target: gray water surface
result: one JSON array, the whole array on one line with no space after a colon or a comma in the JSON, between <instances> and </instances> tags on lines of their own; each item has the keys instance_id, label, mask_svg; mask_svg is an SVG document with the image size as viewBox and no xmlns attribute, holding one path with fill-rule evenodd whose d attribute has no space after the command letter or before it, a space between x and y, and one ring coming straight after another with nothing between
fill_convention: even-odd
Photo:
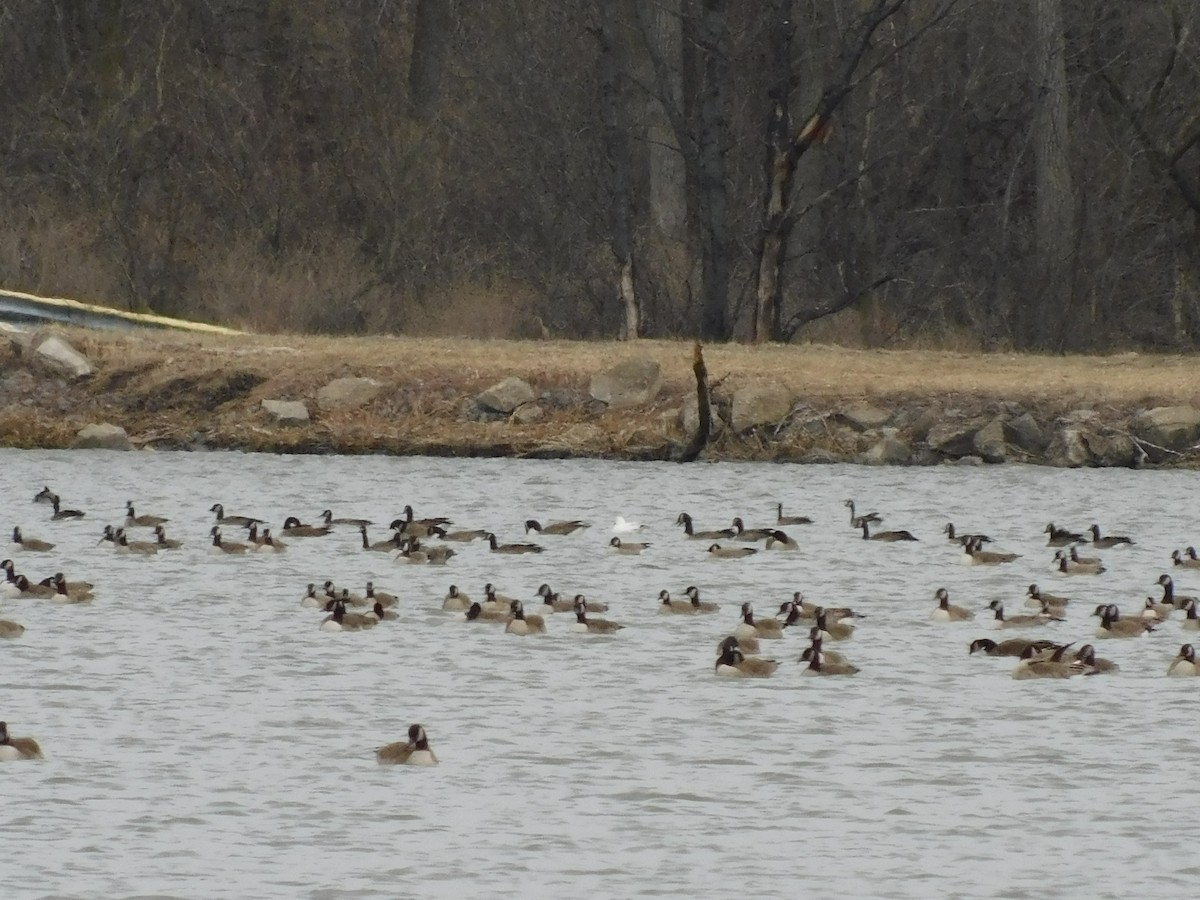
<instances>
[{"instance_id":1,"label":"gray water surface","mask_svg":"<svg viewBox=\"0 0 1200 900\"><path fill-rule=\"evenodd\" d=\"M970 639L990 635L984 606L999 597L1017 614L1028 583L1075 597L1066 622L1040 630L1060 640L1093 641L1096 602L1139 608L1176 548L1196 543L1192 473L1010 467L922 469L314 457L227 454L0 452L1 525L58 543L50 554L11 553L19 571L39 578L56 571L97 584L93 605L0 599L0 616L26 625L22 639L0 642L0 713L15 734L38 737L47 759L1 765L0 880L4 897L440 897L821 896L1172 897L1194 893L1200 871L1193 845L1199 680L1163 677L1186 634L1176 618L1145 639L1095 642L1121 673L1062 681L1012 681L1013 660L967 656ZM544 537L541 556L493 556L482 542L463 546L447 568L404 566L360 549L354 530L291 543L286 555L220 559L205 551L212 502L280 524L290 513L312 522L323 509L374 519L373 541L405 505L517 541L525 519L586 518L594 527L570 537ZM715 649L748 599L766 616L795 590L829 605L852 605L867 615L852 640L838 645L862 671L855 678L800 678L804 633L762 645L783 666L769 681L714 678ZM607 601L624 630L612 638L574 635L568 614L550 616L548 636L517 638L439 610L449 583L477 596L487 580L535 609L538 584ZM775 502L818 523L788 528L803 550L715 562L671 524L686 509L702 528L773 523ZM321 612L299 607L306 582L327 578L361 591L367 579L401 596L400 619L365 633L321 633ZM1098 578L1056 578L1042 531L1046 522L1134 535L1137 547L1102 553L1110 571ZM119 524L129 498L144 512L165 515L186 549L142 560L95 545L104 523ZM946 522L987 533L1022 559L998 568L964 567L940 531ZM410 722L423 722L442 764L434 769L377 766L373 749L403 737ZM917 544L866 544L848 525L847 496L922 538ZM715 617L659 617L655 595L692 585L723 607ZM644 523L652 548L641 557L616 556L606 547L615 515ZM981 614L975 623L940 625L928 620L938 586ZM88 517L51 523L49 507L29 502L44 483ZM1180 592L1200 593L1200 574L1174 572Z\"/></svg>"}]
</instances>

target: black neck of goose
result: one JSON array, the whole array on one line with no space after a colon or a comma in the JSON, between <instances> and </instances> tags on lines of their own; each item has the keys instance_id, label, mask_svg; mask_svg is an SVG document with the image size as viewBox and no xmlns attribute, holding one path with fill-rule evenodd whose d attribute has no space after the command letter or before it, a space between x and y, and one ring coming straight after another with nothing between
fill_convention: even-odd
<instances>
[{"instance_id":1,"label":"black neck of goose","mask_svg":"<svg viewBox=\"0 0 1200 900\"><path fill-rule=\"evenodd\" d=\"M1163 602L1166 603L1173 604L1174 598L1173 581L1167 581L1161 585L1163 589Z\"/></svg>"},{"instance_id":2,"label":"black neck of goose","mask_svg":"<svg viewBox=\"0 0 1200 900\"><path fill-rule=\"evenodd\" d=\"M577 622L580 624L587 624L586 611L584 608L581 607L576 609Z\"/></svg>"}]
</instances>

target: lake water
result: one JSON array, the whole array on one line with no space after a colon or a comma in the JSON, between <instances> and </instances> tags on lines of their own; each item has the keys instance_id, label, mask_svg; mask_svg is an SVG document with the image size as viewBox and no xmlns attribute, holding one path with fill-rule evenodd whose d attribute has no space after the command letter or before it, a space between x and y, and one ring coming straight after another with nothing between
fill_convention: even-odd
<instances>
[{"instance_id":1,"label":"lake water","mask_svg":"<svg viewBox=\"0 0 1200 900\"><path fill-rule=\"evenodd\" d=\"M98 598L89 606L2 599L0 616L26 625L23 638L0 642L0 713L15 734L39 738L46 761L0 764L2 897L443 897L818 896L1175 897L1195 893L1200 871L1193 844L1199 680L1163 677L1185 636L1176 618L1145 639L1096 642L1099 653L1121 663L1120 674L1059 681L1012 681L1013 660L968 656L970 639L990 635L986 619L944 626L928 621L937 587L979 612L996 597L1017 613L1029 582L1075 597L1065 623L1038 630L1061 640L1092 641L1096 602L1141 606L1176 548L1198 543L1193 473L1012 467L925 469L317 457L221 454L0 451L3 526L58 543L50 554L12 553L20 572L94 581ZM542 537L542 556L502 556L470 543L445 568L395 565L383 554L361 552L356 531L292 542L283 556L217 559L205 551L212 503L280 525L287 514L314 521L322 510L374 519L373 541L405 505L516 541L524 519L584 518L594 527L569 537ZM862 670L855 678L800 678L804 633L762 644L783 665L771 680L738 681L713 677L716 643L735 626L744 599L768 616L795 590L830 605L852 605L868 616L842 649ZM624 630L611 639L571 634L569 614L550 616L548 636L522 638L439 611L449 583L477 596L487 580L535 608L538 584L607 601ZM789 529L804 550L716 562L672 525L684 509L704 528L773 523L775 501L818 522ZM367 579L401 596L400 619L365 633L321 633L321 612L298 606L307 582L328 578L361 591ZM1046 522L1134 535L1136 548L1102 553L1110 571L1097 578L1055 578L1042 531ZM185 549L143 560L96 545L104 523L119 524L131 498L141 513L166 515ZM1008 567L964 567L940 531L946 522L991 534L997 547L1024 554ZM442 765L429 769L377 766L374 748L404 738L409 723L423 722ZM922 538L916 544L866 544L848 525L847 496ZM659 617L655 597L663 587L680 596L690 583L723 606L715 617ZM606 547L615 515L646 523L647 554L619 557ZM46 483L87 518L57 523L31 497ZM1200 575L1175 572L1179 591L1200 592Z\"/></svg>"}]
</instances>

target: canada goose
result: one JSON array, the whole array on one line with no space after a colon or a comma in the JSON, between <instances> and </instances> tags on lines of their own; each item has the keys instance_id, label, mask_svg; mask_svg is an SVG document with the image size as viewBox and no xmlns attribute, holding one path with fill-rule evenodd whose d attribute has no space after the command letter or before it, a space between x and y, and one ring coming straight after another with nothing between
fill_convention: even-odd
<instances>
[{"instance_id":1,"label":"canada goose","mask_svg":"<svg viewBox=\"0 0 1200 900\"><path fill-rule=\"evenodd\" d=\"M986 535L975 533L957 533L955 527L952 523L947 523L943 530L950 542L955 542L965 546L970 543L989 543L993 540Z\"/></svg>"},{"instance_id":2,"label":"canada goose","mask_svg":"<svg viewBox=\"0 0 1200 900\"><path fill-rule=\"evenodd\" d=\"M846 662L838 663L833 661L818 648L815 652L811 653L808 661L808 665L800 674L808 676L824 676L853 675L859 672L859 668Z\"/></svg>"},{"instance_id":3,"label":"canada goose","mask_svg":"<svg viewBox=\"0 0 1200 900\"><path fill-rule=\"evenodd\" d=\"M871 512L861 516L856 515L856 510L854 501L850 499L846 499L843 505L849 509L850 521L851 528L860 528L864 522L869 523L878 524L883 521L882 517L876 512Z\"/></svg>"},{"instance_id":4,"label":"canada goose","mask_svg":"<svg viewBox=\"0 0 1200 900\"><path fill-rule=\"evenodd\" d=\"M331 614L319 626L321 631L355 631L374 627L378 621L375 617L354 613L348 613L343 602L339 600L334 603Z\"/></svg>"},{"instance_id":5,"label":"canada goose","mask_svg":"<svg viewBox=\"0 0 1200 900\"><path fill-rule=\"evenodd\" d=\"M611 530L614 534L630 533L638 531L644 528L642 523L626 521L622 516L619 515L614 518L614 523Z\"/></svg>"},{"instance_id":6,"label":"canada goose","mask_svg":"<svg viewBox=\"0 0 1200 900\"><path fill-rule=\"evenodd\" d=\"M55 544L34 538L25 538L22 534L20 527L13 528L12 549L17 550L23 550L37 552L45 552L53 549Z\"/></svg>"},{"instance_id":7,"label":"canada goose","mask_svg":"<svg viewBox=\"0 0 1200 900\"><path fill-rule=\"evenodd\" d=\"M531 543L511 543L499 544L494 533L489 532L486 536L491 552L514 555L543 552L543 548L539 545Z\"/></svg>"},{"instance_id":8,"label":"canada goose","mask_svg":"<svg viewBox=\"0 0 1200 900\"><path fill-rule=\"evenodd\" d=\"M658 611L661 614L672 614L693 615L697 612L690 600L676 600L671 598L668 591L664 589L660 591L658 597L660 601Z\"/></svg>"},{"instance_id":9,"label":"canada goose","mask_svg":"<svg viewBox=\"0 0 1200 900\"><path fill-rule=\"evenodd\" d=\"M411 505L405 505L402 511L403 515L403 521L407 524L410 529L414 526L432 527L430 526L442 527L453 523L448 517L435 517L416 519ZM396 526L395 520L390 527L394 529Z\"/></svg>"},{"instance_id":10,"label":"canada goose","mask_svg":"<svg viewBox=\"0 0 1200 900\"><path fill-rule=\"evenodd\" d=\"M364 596L352 593L346 588L342 588L336 596L336 602L339 602L348 607L361 608L370 608L374 602L369 600ZM331 583L327 590L327 594L332 594L334 590Z\"/></svg>"},{"instance_id":11,"label":"canada goose","mask_svg":"<svg viewBox=\"0 0 1200 900\"><path fill-rule=\"evenodd\" d=\"M1069 598L1041 592L1037 584L1029 584L1027 591L1025 606L1040 609L1044 606L1063 610L1070 602Z\"/></svg>"},{"instance_id":12,"label":"canada goose","mask_svg":"<svg viewBox=\"0 0 1200 900\"><path fill-rule=\"evenodd\" d=\"M484 529L461 530L449 531L437 526L432 526L426 529L428 537L436 536L439 540L454 542L471 542L478 539L485 539L489 532Z\"/></svg>"},{"instance_id":13,"label":"canada goose","mask_svg":"<svg viewBox=\"0 0 1200 900\"><path fill-rule=\"evenodd\" d=\"M618 537L614 537L610 540L609 545L619 553L630 555L638 555L651 546L650 542L624 542Z\"/></svg>"},{"instance_id":14,"label":"canada goose","mask_svg":"<svg viewBox=\"0 0 1200 900\"><path fill-rule=\"evenodd\" d=\"M913 541L919 540L907 530L892 530L880 532L872 535L869 531L868 521L865 520L861 522L862 536L863 540L879 541L884 542Z\"/></svg>"},{"instance_id":15,"label":"canada goose","mask_svg":"<svg viewBox=\"0 0 1200 900\"><path fill-rule=\"evenodd\" d=\"M180 549L184 545L182 540L168 538L163 525L155 526L154 533L156 538L155 542L160 550Z\"/></svg>"},{"instance_id":16,"label":"canada goose","mask_svg":"<svg viewBox=\"0 0 1200 900\"><path fill-rule=\"evenodd\" d=\"M287 548L287 544L280 540L277 540L271 533L270 528L264 528L261 540L254 549L259 552L268 553L278 553L285 552Z\"/></svg>"},{"instance_id":17,"label":"canada goose","mask_svg":"<svg viewBox=\"0 0 1200 900\"><path fill-rule=\"evenodd\" d=\"M1086 644L1075 653L1075 660L1092 669L1097 674L1119 672L1119 665L1107 659L1095 657L1095 648L1090 644Z\"/></svg>"},{"instance_id":18,"label":"canada goose","mask_svg":"<svg viewBox=\"0 0 1200 900\"><path fill-rule=\"evenodd\" d=\"M963 607L950 604L948 592L945 588L939 588L935 593L935 598L938 602L938 606L933 611L930 616L931 620L944 622L955 621L967 621L974 618L973 612Z\"/></svg>"},{"instance_id":19,"label":"canada goose","mask_svg":"<svg viewBox=\"0 0 1200 900\"><path fill-rule=\"evenodd\" d=\"M799 546L797 542L781 530L776 530L767 539L765 545L765 549L798 550Z\"/></svg>"},{"instance_id":20,"label":"canada goose","mask_svg":"<svg viewBox=\"0 0 1200 900\"><path fill-rule=\"evenodd\" d=\"M60 602L71 603L80 603L95 600L91 585L83 582L71 583L67 582L62 572L56 572L49 581L55 590L54 599Z\"/></svg>"},{"instance_id":21,"label":"canada goose","mask_svg":"<svg viewBox=\"0 0 1200 900\"><path fill-rule=\"evenodd\" d=\"M11 761L21 759L43 759L43 753L36 739L25 737L11 737L8 731L6 722L0 721L0 761Z\"/></svg>"},{"instance_id":22,"label":"canada goose","mask_svg":"<svg viewBox=\"0 0 1200 900\"><path fill-rule=\"evenodd\" d=\"M1196 555L1195 547L1187 547L1188 555L1185 555L1178 550L1172 552L1171 557L1175 566L1180 566L1188 568L1200 568L1200 559Z\"/></svg>"},{"instance_id":23,"label":"canada goose","mask_svg":"<svg viewBox=\"0 0 1200 900\"><path fill-rule=\"evenodd\" d=\"M317 537L329 534L332 528L324 525L319 526L302 523L296 516L288 516L281 527L284 534L291 537Z\"/></svg>"},{"instance_id":24,"label":"canada goose","mask_svg":"<svg viewBox=\"0 0 1200 900\"><path fill-rule=\"evenodd\" d=\"M743 547L733 548L723 548L719 543L714 543L708 548L707 552L711 558L718 559L735 559L747 557L755 554L758 552L756 548Z\"/></svg>"},{"instance_id":25,"label":"canada goose","mask_svg":"<svg viewBox=\"0 0 1200 900\"><path fill-rule=\"evenodd\" d=\"M824 607L804 601L802 592L795 591L791 600L785 601L780 605L779 614L785 615L785 626L796 625L802 620L814 620L818 609L823 609L828 619L836 621L847 618L865 618L861 614L848 607Z\"/></svg>"},{"instance_id":26,"label":"canada goose","mask_svg":"<svg viewBox=\"0 0 1200 900\"><path fill-rule=\"evenodd\" d=\"M372 605L371 611L365 615L372 616L379 621L390 620L397 620L399 617L398 612L392 609L385 609L381 602L377 601Z\"/></svg>"},{"instance_id":27,"label":"canada goose","mask_svg":"<svg viewBox=\"0 0 1200 900\"><path fill-rule=\"evenodd\" d=\"M694 530L692 517L688 513L684 512L678 515L676 523L684 528L685 535L691 539L712 541L736 537L736 530L731 528L727 529L708 530L698 531Z\"/></svg>"},{"instance_id":28,"label":"canada goose","mask_svg":"<svg viewBox=\"0 0 1200 900\"><path fill-rule=\"evenodd\" d=\"M452 548L438 545L428 546L422 545L427 558L428 563L432 565L446 565L453 556L457 555L457 551Z\"/></svg>"},{"instance_id":29,"label":"canada goose","mask_svg":"<svg viewBox=\"0 0 1200 900\"><path fill-rule=\"evenodd\" d=\"M1196 631L1200 630L1200 615L1197 614L1197 601L1189 598L1184 607L1187 615L1181 624L1181 630L1187 630Z\"/></svg>"},{"instance_id":30,"label":"canada goose","mask_svg":"<svg viewBox=\"0 0 1200 900\"><path fill-rule=\"evenodd\" d=\"M484 585L484 605L485 609L490 607L500 609L506 617L510 613L511 604L515 598L504 595L498 594L493 584L489 582Z\"/></svg>"},{"instance_id":31,"label":"canada goose","mask_svg":"<svg viewBox=\"0 0 1200 900\"><path fill-rule=\"evenodd\" d=\"M449 586L447 594L443 600L442 605L442 609L446 611L464 611L470 608L471 604L470 597L461 592L457 586L453 584Z\"/></svg>"},{"instance_id":32,"label":"canada goose","mask_svg":"<svg viewBox=\"0 0 1200 900\"><path fill-rule=\"evenodd\" d=\"M259 534L257 524L251 524L248 528L247 538L248 544L252 549L257 550L264 540Z\"/></svg>"},{"instance_id":33,"label":"canada goose","mask_svg":"<svg viewBox=\"0 0 1200 900\"><path fill-rule=\"evenodd\" d=\"M438 760L429 746L427 735L422 725L413 723L408 730L408 740L385 745L377 749L376 757L379 764L401 764L421 766L434 766L438 764Z\"/></svg>"},{"instance_id":34,"label":"canada goose","mask_svg":"<svg viewBox=\"0 0 1200 900\"><path fill-rule=\"evenodd\" d=\"M126 510L125 527L153 527L157 525L162 525L167 523L170 519L151 515L137 515L134 506L133 501L127 501Z\"/></svg>"},{"instance_id":35,"label":"canada goose","mask_svg":"<svg viewBox=\"0 0 1200 900\"><path fill-rule=\"evenodd\" d=\"M1055 647L1054 642L1046 640L1033 640L1022 638L1013 638L1004 640L998 643L988 638L981 638L973 641L970 646L969 654L983 651L986 655L1000 657L1004 656L1013 657L1020 657L1027 648L1033 647L1038 654Z\"/></svg>"},{"instance_id":36,"label":"canada goose","mask_svg":"<svg viewBox=\"0 0 1200 900\"><path fill-rule=\"evenodd\" d=\"M1022 654L1020 659L1011 676L1017 680L1044 678L1066 679L1078 675L1094 674L1094 670L1077 660L1065 662L1061 659L1061 654L1066 648L1061 648L1049 659L1038 657L1033 647L1029 647Z\"/></svg>"},{"instance_id":37,"label":"canada goose","mask_svg":"<svg viewBox=\"0 0 1200 900\"><path fill-rule=\"evenodd\" d=\"M103 531L101 539L97 542L97 546L106 542L109 542L114 548L117 544L117 539L116 530L110 525L105 525Z\"/></svg>"},{"instance_id":38,"label":"canada goose","mask_svg":"<svg viewBox=\"0 0 1200 900\"><path fill-rule=\"evenodd\" d=\"M25 630L24 626L12 621L0 619L0 639L11 639L19 637L23 634Z\"/></svg>"},{"instance_id":39,"label":"canada goose","mask_svg":"<svg viewBox=\"0 0 1200 900\"><path fill-rule=\"evenodd\" d=\"M854 624L846 621L830 621L827 613L823 607L817 607L815 614L815 625L820 630L822 640L840 641L849 639L854 633Z\"/></svg>"},{"instance_id":40,"label":"canada goose","mask_svg":"<svg viewBox=\"0 0 1200 900\"><path fill-rule=\"evenodd\" d=\"M536 634L546 634L546 629L544 618L539 615L525 615L523 605L520 600L514 600L510 606L511 616L506 627L505 632L521 636Z\"/></svg>"},{"instance_id":41,"label":"canada goose","mask_svg":"<svg viewBox=\"0 0 1200 900\"><path fill-rule=\"evenodd\" d=\"M734 636L739 639L752 638L779 639L783 637L783 623L774 618L768 618L756 620L753 613L753 608L751 602L744 602L741 607L742 620L734 631Z\"/></svg>"},{"instance_id":42,"label":"canada goose","mask_svg":"<svg viewBox=\"0 0 1200 900\"><path fill-rule=\"evenodd\" d=\"M391 593L381 590L376 590L373 581L367 580L365 588L366 591L364 599L370 604L378 602L385 608L390 608L398 605L398 597Z\"/></svg>"},{"instance_id":43,"label":"canada goose","mask_svg":"<svg viewBox=\"0 0 1200 900\"><path fill-rule=\"evenodd\" d=\"M1176 607L1172 604L1162 603L1156 603L1152 597L1147 597L1141 614L1142 618L1158 622L1165 621L1169 618L1171 613L1175 611Z\"/></svg>"},{"instance_id":44,"label":"canada goose","mask_svg":"<svg viewBox=\"0 0 1200 900\"><path fill-rule=\"evenodd\" d=\"M759 528L747 529L741 517L734 517L730 526L736 531L733 539L746 542L755 542L766 539L772 536L775 530L771 528Z\"/></svg>"},{"instance_id":45,"label":"canada goose","mask_svg":"<svg viewBox=\"0 0 1200 900\"><path fill-rule=\"evenodd\" d=\"M62 509L60 498L55 494L51 499L53 513L50 519L58 521L81 518L86 515L83 511L76 509Z\"/></svg>"},{"instance_id":46,"label":"canada goose","mask_svg":"<svg viewBox=\"0 0 1200 900\"><path fill-rule=\"evenodd\" d=\"M317 595L315 583L310 582L307 586L306 592L299 603L302 608L324 608L326 601Z\"/></svg>"},{"instance_id":47,"label":"canada goose","mask_svg":"<svg viewBox=\"0 0 1200 900\"><path fill-rule=\"evenodd\" d=\"M1062 547L1077 543L1081 543L1085 541L1083 535L1064 529L1057 528L1053 523L1049 523L1042 532L1049 535L1047 543L1047 546Z\"/></svg>"},{"instance_id":48,"label":"canada goose","mask_svg":"<svg viewBox=\"0 0 1200 900\"><path fill-rule=\"evenodd\" d=\"M405 564L425 564L429 562L429 557L420 543L415 537L403 537L397 544L398 549L390 555L393 562Z\"/></svg>"},{"instance_id":49,"label":"canada goose","mask_svg":"<svg viewBox=\"0 0 1200 900\"><path fill-rule=\"evenodd\" d=\"M44 599L53 597L57 592L53 586L31 583L25 575L17 574L14 582L17 592L16 597L26 599L30 598L37 599Z\"/></svg>"},{"instance_id":50,"label":"canada goose","mask_svg":"<svg viewBox=\"0 0 1200 900\"><path fill-rule=\"evenodd\" d=\"M129 541L124 528L117 528L115 534L115 549L117 553L148 556L157 554L158 547L156 542L144 541Z\"/></svg>"},{"instance_id":51,"label":"canada goose","mask_svg":"<svg viewBox=\"0 0 1200 900\"><path fill-rule=\"evenodd\" d=\"M335 525L350 525L358 528L362 528L374 524L372 520L357 518L351 518L343 517L335 518L332 513L331 509L326 509L321 513L320 517L325 527L331 527Z\"/></svg>"},{"instance_id":52,"label":"canada goose","mask_svg":"<svg viewBox=\"0 0 1200 900\"><path fill-rule=\"evenodd\" d=\"M982 544L977 537L963 544L962 562L969 565L997 565L1012 562L1019 558L1019 554L1008 552L1002 552L986 551L982 549Z\"/></svg>"},{"instance_id":53,"label":"canada goose","mask_svg":"<svg viewBox=\"0 0 1200 900\"><path fill-rule=\"evenodd\" d=\"M1162 574L1157 582L1163 589L1162 603L1167 604L1171 604L1177 608L1181 608L1190 600L1197 600L1198 598L1188 595L1175 594L1174 583L1172 577L1166 574Z\"/></svg>"},{"instance_id":54,"label":"canada goose","mask_svg":"<svg viewBox=\"0 0 1200 900\"><path fill-rule=\"evenodd\" d=\"M248 527L252 524L264 524L262 519L239 515L226 515L222 504L216 503L209 510L215 514L215 524L229 526Z\"/></svg>"},{"instance_id":55,"label":"canada goose","mask_svg":"<svg viewBox=\"0 0 1200 900\"><path fill-rule=\"evenodd\" d=\"M778 661L759 657L746 657L740 648L738 638L731 636L724 639L719 648L719 654L714 667L715 675L725 677L753 677L762 678L769 677L778 667Z\"/></svg>"},{"instance_id":56,"label":"canada goose","mask_svg":"<svg viewBox=\"0 0 1200 900\"><path fill-rule=\"evenodd\" d=\"M371 542L368 537L367 528L367 524L361 524L359 528L363 550L378 552L391 552L398 549L401 536L399 533L394 533L392 538L381 541Z\"/></svg>"},{"instance_id":57,"label":"canada goose","mask_svg":"<svg viewBox=\"0 0 1200 900\"><path fill-rule=\"evenodd\" d=\"M1200 664L1196 663L1194 647L1190 644L1184 644L1177 655L1170 664L1166 674L1171 677L1190 676L1200 676Z\"/></svg>"},{"instance_id":58,"label":"canada goose","mask_svg":"<svg viewBox=\"0 0 1200 900\"><path fill-rule=\"evenodd\" d=\"M53 490L47 485L34 496L33 501L35 503L51 503L53 497L57 496Z\"/></svg>"},{"instance_id":59,"label":"canada goose","mask_svg":"<svg viewBox=\"0 0 1200 900\"><path fill-rule=\"evenodd\" d=\"M235 542L228 542L223 540L219 526L213 526L210 532L212 539L210 552L215 553L222 553L232 555L246 553L249 549L246 544Z\"/></svg>"},{"instance_id":60,"label":"canada goose","mask_svg":"<svg viewBox=\"0 0 1200 900\"><path fill-rule=\"evenodd\" d=\"M1130 546L1135 543L1132 539L1126 536L1111 536L1101 537L1099 526L1093 523L1088 529L1092 536L1092 545L1100 549L1105 549Z\"/></svg>"},{"instance_id":61,"label":"canada goose","mask_svg":"<svg viewBox=\"0 0 1200 900\"><path fill-rule=\"evenodd\" d=\"M593 620L588 619L585 598L581 595L576 595L574 609L576 616L576 621L572 627L573 631L581 633L602 634L610 634L622 629L624 626L615 622L601 619Z\"/></svg>"},{"instance_id":62,"label":"canada goose","mask_svg":"<svg viewBox=\"0 0 1200 900\"><path fill-rule=\"evenodd\" d=\"M590 527L588 523L578 520L552 522L544 526L534 519L530 519L525 522L526 535L531 531L547 535L569 535L576 531Z\"/></svg>"},{"instance_id":63,"label":"canada goose","mask_svg":"<svg viewBox=\"0 0 1200 900\"><path fill-rule=\"evenodd\" d=\"M1083 557L1079 555L1078 550L1076 546L1071 546L1067 552L1068 557L1072 565L1081 566L1085 566L1102 567L1102 560L1098 557Z\"/></svg>"},{"instance_id":64,"label":"canada goose","mask_svg":"<svg viewBox=\"0 0 1200 900\"><path fill-rule=\"evenodd\" d=\"M468 608L464 617L464 621L471 622L477 621L482 622L494 622L498 623L507 621L509 617L509 611L497 609L484 609L479 602L472 602Z\"/></svg>"},{"instance_id":65,"label":"canada goose","mask_svg":"<svg viewBox=\"0 0 1200 900\"><path fill-rule=\"evenodd\" d=\"M1032 615L1020 615L1009 618L1005 617L1003 602L999 600L992 600L989 604L988 608L994 611L993 627L998 629L1028 627L1044 625L1052 621L1064 621L1061 617L1057 616L1050 612L1048 607L1044 606L1042 612Z\"/></svg>"},{"instance_id":66,"label":"canada goose","mask_svg":"<svg viewBox=\"0 0 1200 900\"><path fill-rule=\"evenodd\" d=\"M694 612L698 614L710 614L718 612L720 608L716 602L701 601L699 592L697 587L693 585L688 587L685 591L685 595L689 597Z\"/></svg>"},{"instance_id":67,"label":"canada goose","mask_svg":"<svg viewBox=\"0 0 1200 900\"><path fill-rule=\"evenodd\" d=\"M1059 574L1071 576L1084 575L1096 575L1103 574L1107 569L1101 564L1076 563L1072 561L1069 556L1060 551L1056 556L1058 561L1056 570Z\"/></svg>"},{"instance_id":68,"label":"canada goose","mask_svg":"<svg viewBox=\"0 0 1200 900\"><path fill-rule=\"evenodd\" d=\"M14 598L18 596L20 592L16 585L17 574L15 571L15 565L11 559L4 559L0 566L4 572L4 579L0 584L0 596Z\"/></svg>"},{"instance_id":69,"label":"canada goose","mask_svg":"<svg viewBox=\"0 0 1200 900\"><path fill-rule=\"evenodd\" d=\"M814 654L819 654L824 662L829 663L844 664L849 662L845 655L835 650L824 650L820 629L814 626L810 630L810 646L803 651L798 662L810 662Z\"/></svg>"},{"instance_id":70,"label":"canada goose","mask_svg":"<svg viewBox=\"0 0 1200 900\"><path fill-rule=\"evenodd\" d=\"M780 526L791 525L802 525L813 524L813 520L809 517L805 516L785 516L783 512L783 506L781 502L777 502L776 506L777 512L776 525Z\"/></svg>"},{"instance_id":71,"label":"canada goose","mask_svg":"<svg viewBox=\"0 0 1200 900\"><path fill-rule=\"evenodd\" d=\"M609 607L607 603L600 601L589 601L581 594L576 594L571 598L567 598L558 593L551 590L548 584L543 583L539 588L535 596L543 599L543 607L547 607L554 612L575 612L578 601L583 598L585 605L585 610L589 612L607 612Z\"/></svg>"},{"instance_id":72,"label":"canada goose","mask_svg":"<svg viewBox=\"0 0 1200 900\"><path fill-rule=\"evenodd\" d=\"M1155 630L1155 624L1145 619L1121 619L1118 607L1113 604L1102 604L1096 608L1093 615L1101 617L1101 624L1096 632L1096 637L1102 639L1125 638L1141 637Z\"/></svg>"}]
</instances>

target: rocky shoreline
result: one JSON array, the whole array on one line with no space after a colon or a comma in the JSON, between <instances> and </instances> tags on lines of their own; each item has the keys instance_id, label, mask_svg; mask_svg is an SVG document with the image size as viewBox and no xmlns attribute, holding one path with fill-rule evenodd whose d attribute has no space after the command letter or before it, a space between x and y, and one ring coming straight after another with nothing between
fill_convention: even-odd
<instances>
[{"instance_id":1,"label":"rocky shoreline","mask_svg":"<svg viewBox=\"0 0 1200 900\"><path fill-rule=\"evenodd\" d=\"M676 459L699 425L696 389L674 357L684 345L667 345L672 355L667 367L644 345L619 345L625 357L589 372L572 366L569 355L551 366L544 346L529 351L537 365L499 377L500 364L464 370L459 360L349 364L350 353L322 347L307 360L302 338L291 346L216 344L190 339L10 331L7 351L0 359L0 444L11 447L204 450L219 449L287 453L366 453L653 460ZM1016 462L1065 467L1196 467L1200 460L1200 408L1150 395L1141 402L1066 396L1060 391L1014 399L943 389L895 394L806 389L753 371L727 380L717 370L711 386L713 433L700 459L884 465L999 464Z\"/></svg>"}]
</instances>

